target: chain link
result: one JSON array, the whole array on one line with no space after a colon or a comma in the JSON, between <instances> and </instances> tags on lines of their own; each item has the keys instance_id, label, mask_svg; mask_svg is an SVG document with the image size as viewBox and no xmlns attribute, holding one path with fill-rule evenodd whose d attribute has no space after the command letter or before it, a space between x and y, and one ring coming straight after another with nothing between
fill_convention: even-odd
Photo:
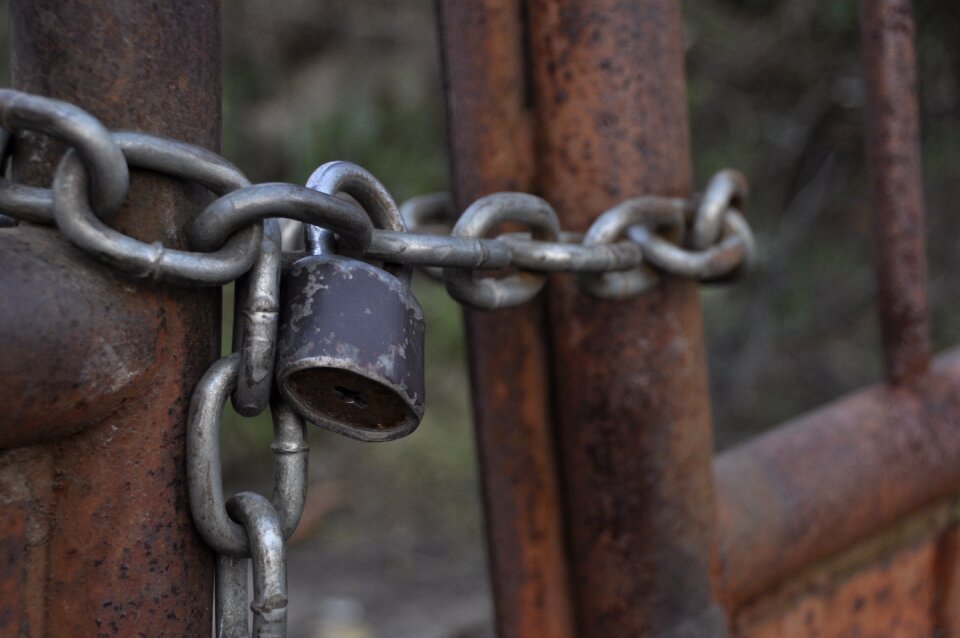
<instances>
[{"instance_id":1,"label":"chain link","mask_svg":"<svg viewBox=\"0 0 960 638\"><path fill-rule=\"evenodd\" d=\"M240 364L240 355L235 353L222 358L212 365L197 384L190 405L187 429L187 477L194 523L207 544L220 553L235 556L245 556L249 550L249 544L244 530L227 516L223 491L219 441L224 402L236 386ZM275 481L273 494L285 537L292 533L300 518L305 497L308 447L303 419L283 402L277 399L271 406L274 424Z\"/></svg>"},{"instance_id":2,"label":"chain link","mask_svg":"<svg viewBox=\"0 0 960 638\"><path fill-rule=\"evenodd\" d=\"M276 183L251 185L241 171L219 155L192 145L137 132L111 132L83 109L55 100L0 88L0 228L23 222L55 225L67 239L107 265L134 276L187 285L220 286L236 281L233 352L213 364L199 381L192 396L187 427L187 474L192 518L201 536L216 553L216 635L250 636L249 612L253 611L253 636L286 635L286 590L284 544L299 523L306 497L308 449L304 418L274 390L281 275L285 239L305 234L308 253L333 248L342 255L376 261L405 284L416 266L444 282L450 295L461 303L486 310L523 304L541 292L549 272L571 272L585 293L617 300L646 292L664 275L718 282L739 275L754 258L754 237L743 215L748 189L744 176L729 169L716 174L695 206L692 200L647 196L625 200L599 216L585 234L562 232L556 212L544 199L525 193L495 193L476 200L458 219L449 193L416 197L399 208L385 187L367 170L343 161L319 166L304 186ZM192 250L179 250L130 238L109 225L125 200L129 184L129 165L197 183L217 196L186 229ZM223 409L228 396L239 414L251 417L270 407L273 420L274 487L270 498L244 491L226 500L223 490L219 441ZM57 169L50 189L26 185L4 178L17 137L26 130L63 140L69 147ZM504 224L526 226L530 230L486 237ZM247 562L252 563L254 590L251 605L247 585ZM500 276L478 277L479 271L501 271ZM277 218L297 221L282 230Z\"/></svg>"},{"instance_id":3,"label":"chain link","mask_svg":"<svg viewBox=\"0 0 960 638\"><path fill-rule=\"evenodd\" d=\"M262 224L252 224L229 238L223 246L214 252L202 253L167 248L160 242L146 243L127 236L106 225L95 213L87 196L88 173L74 150L68 150L58 168L53 182L54 217L60 232L86 252L117 269L135 276L183 284L222 285L233 281L249 270L257 257L262 235ZM250 185L242 173L226 160L202 148L154 136L136 133L114 133L113 138L131 165L183 179L189 179L220 195Z\"/></svg>"},{"instance_id":4,"label":"chain link","mask_svg":"<svg viewBox=\"0 0 960 638\"><path fill-rule=\"evenodd\" d=\"M559 221L552 207L545 201L533 195L522 193L498 193L480 198L469 207L458 220L451 233L455 237L481 238L498 225L505 222L512 222L531 226L534 240L554 242L560 234ZM546 281L545 276L531 271L521 270L502 279L484 278L474 278L471 271L447 266L443 271L447 292L459 302L480 308L491 309L521 305L539 293Z\"/></svg>"},{"instance_id":5,"label":"chain link","mask_svg":"<svg viewBox=\"0 0 960 638\"><path fill-rule=\"evenodd\" d=\"M268 406L272 387L280 308L280 275L282 256L282 248L280 224L276 219L266 219L264 223L263 237L258 257L250 271L237 280L235 291L233 338L233 349L241 355L237 384L231 398L234 409L243 416L255 416Z\"/></svg>"},{"instance_id":6,"label":"chain link","mask_svg":"<svg viewBox=\"0 0 960 638\"><path fill-rule=\"evenodd\" d=\"M251 492L240 492L231 498L227 505L228 514L244 528L250 540L250 553L253 576L253 599L249 607L253 614L253 636L260 638L285 638L287 625L287 591L283 526L280 517L273 504L262 495Z\"/></svg>"}]
</instances>

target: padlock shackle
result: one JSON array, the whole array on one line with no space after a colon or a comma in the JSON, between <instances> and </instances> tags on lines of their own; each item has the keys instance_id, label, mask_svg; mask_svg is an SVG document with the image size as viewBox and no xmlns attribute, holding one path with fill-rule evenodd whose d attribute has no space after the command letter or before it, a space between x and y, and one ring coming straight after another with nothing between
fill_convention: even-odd
<instances>
[{"instance_id":1,"label":"padlock shackle","mask_svg":"<svg viewBox=\"0 0 960 638\"><path fill-rule=\"evenodd\" d=\"M376 228L401 232L408 230L395 200L386 188L372 173L360 166L347 161L332 161L319 166L311 175L307 182L306 187L331 195L345 193L354 199L365 211ZM396 263L383 263L382 268L408 286L412 279L412 267ZM311 232L308 226L307 238Z\"/></svg>"},{"instance_id":2,"label":"padlock shackle","mask_svg":"<svg viewBox=\"0 0 960 638\"><path fill-rule=\"evenodd\" d=\"M309 224L304 224L303 227L305 247L307 255L322 256L335 254L335 234L328 229Z\"/></svg>"}]
</instances>

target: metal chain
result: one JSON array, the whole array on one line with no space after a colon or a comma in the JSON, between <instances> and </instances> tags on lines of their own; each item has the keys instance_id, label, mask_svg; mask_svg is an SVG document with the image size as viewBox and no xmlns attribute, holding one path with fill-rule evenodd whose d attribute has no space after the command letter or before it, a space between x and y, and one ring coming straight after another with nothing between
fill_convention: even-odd
<instances>
[{"instance_id":1,"label":"metal chain","mask_svg":"<svg viewBox=\"0 0 960 638\"><path fill-rule=\"evenodd\" d=\"M738 171L724 170L713 176L700 200L644 196L625 200L600 215L584 235L559 231L555 211L542 199L522 193L496 193L477 200L457 220L449 194L439 193L414 198L401 207L409 231L405 232L374 230L365 258L419 266L429 277L444 281L452 298L466 305L487 310L524 304L542 289L543 273L572 272L584 292L600 298L623 299L644 293L657 284L661 275L698 279L702 282L726 281L742 273L754 260L755 238L741 211L748 197L746 179ZM533 226L534 234L507 233L491 239L483 236L503 221ZM519 271L505 278L477 278L475 271L512 269ZM695 232L702 238L694 244Z\"/></svg>"},{"instance_id":2,"label":"metal chain","mask_svg":"<svg viewBox=\"0 0 960 638\"><path fill-rule=\"evenodd\" d=\"M9 155L9 132L34 131L57 137L72 147L57 170L51 190L0 180L0 210L10 217L36 223L55 223L68 239L111 266L134 275L189 285L224 285L246 273L264 249L260 220L276 217L292 219L336 233L338 253L382 262L394 273L407 273L415 265L444 280L451 295L462 303L487 310L525 303L541 289L544 272L574 272L585 293L616 300L642 293L655 284L660 274L719 282L743 271L752 259L755 247L752 233L742 214L748 193L745 178L738 171L724 170L713 177L696 207L691 200L647 196L626 200L600 215L584 235L560 232L555 211L541 198L519 193L499 193L480 198L455 221L450 195L434 194L413 199L398 210L391 196L366 171L346 162L333 162L318 169L305 187L291 184L250 184L238 169L219 156L198 147L142 133L109 132L89 114L67 103L0 89L0 125L5 126L1 158ZM188 232L194 251L182 251L136 241L106 225L126 196L129 165L197 182L220 196L197 216ZM486 238L502 221L531 225L534 235L509 234ZM503 279L478 278L475 271L512 269L518 272ZM360 206L333 195L339 191L352 196ZM250 404L262 408L262 398Z\"/></svg>"},{"instance_id":3,"label":"metal chain","mask_svg":"<svg viewBox=\"0 0 960 638\"><path fill-rule=\"evenodd\" d=\"M562 232L555 210L545 200L527 193L495 193L478 199L457 219L450 195L439 193L414 198L400 207L375 177L362 168L346 162L331 162L318 168L304 186L280 183L252 185L238 168L218 155L193 145L137 132L110 132L92 116L71 104L0 88L0 229L21 222L56 225L61 234L95 258L129 275L185 285L218 286L237 281L232 353L215 362L198 382L191 400L187 432L187 474L192 516L199 534L216 553L216 635L250 636L249 610L253 612L253 636L286 635L286 591L284 545L300 520L306 496L308 450L304 417L275 390L281 267L287 259L281 248L287 235L303 235L301 229L280 228L277 217L305 225L307 250L333 241L339 255L377 261L405 287L415 266L444 282L450 295L463 304L485 309L512 307L529 301L543 288L548 272L571 272L585 293L618 300L648 291L663 274L716 282L736 276L750 264L755 250L753 235L742 213L747 199L747 180L738 172L725 169L712 178L699 201L649 196L627 199L600 215L584 234ZM217 195L186 230L192 250L179 250L130 238L109 225L126 198L131 166L194 182ZM239 414L251 417L270 407L273 419L274 487L270 498L244 491L226 500L223 490L219 441L224 404L228 396ZM48 189L4 179L17 137L24 131L46 134L69 146ZM504 223L529 227L529 232L486 237ZM252 562L254 589L252 603L247 589L247 561ZM507 271L503 277L477 277L478 271ZM395 437L367 435L366 441Z\"/></svg>"}]
</instances>

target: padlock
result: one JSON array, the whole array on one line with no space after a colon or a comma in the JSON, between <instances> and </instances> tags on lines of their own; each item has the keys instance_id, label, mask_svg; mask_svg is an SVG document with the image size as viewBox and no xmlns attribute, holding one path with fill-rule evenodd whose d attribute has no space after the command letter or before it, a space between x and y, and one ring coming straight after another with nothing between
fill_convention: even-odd
<instances>
[{"instance_id":1,"label":"padlock","mask_svg":"<svg viewBox=\"0 0 960 638\"><path fill-rule=\"evenodd\" d=\"M276 376L279 390L306 420L317 425L362 441L387 441L407 435L418 426L424 411L424 321L422 309L409 288L409 282L363 261L333 254L331 232L315 229L308 234L308 255L294 262L283 275L281 286L281 313Z\"/></svg>"}]
</instances>

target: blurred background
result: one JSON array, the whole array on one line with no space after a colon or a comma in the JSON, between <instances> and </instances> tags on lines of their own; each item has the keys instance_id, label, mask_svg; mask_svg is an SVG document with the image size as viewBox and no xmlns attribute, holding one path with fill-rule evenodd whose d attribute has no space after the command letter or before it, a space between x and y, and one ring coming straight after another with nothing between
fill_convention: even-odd
<instances>
[{"instance_id":1,"label":"blurred background","mask_svg":"<svg viewBox=\"0 0 960 638\"><path fill-rule=\"evenodd\" d=\"M715 170L731 165L747 174L753 190L748 216L758 236L760 259L755 270L737 285L702 288L718 449L726 447L835 397L880 379L879 336L874 310L862 120L864 95L860 72L856 1L688 0L684 3L695 184L700 188ZM361 444L312 428L311 487L305 518L289 552L291 635L295 638L465 638L491 635L491 619L460 310L438 286L424 279L414 288L427 313L428 407L423 424L413 437L383 445ZM336 158L357 162L374 171L399 199L448 187L445 129L434 7L432 0L281 0L269 3L233 0L224 3L224 153L255 181L303 182L317 165ZM916 1L932 308L937 349L959 342L960 218L952 208L960 198L960 4ZM228 415L223 431L231 486L267 490L270 481L269 422Z\"/></svg>"}]
</instances>

